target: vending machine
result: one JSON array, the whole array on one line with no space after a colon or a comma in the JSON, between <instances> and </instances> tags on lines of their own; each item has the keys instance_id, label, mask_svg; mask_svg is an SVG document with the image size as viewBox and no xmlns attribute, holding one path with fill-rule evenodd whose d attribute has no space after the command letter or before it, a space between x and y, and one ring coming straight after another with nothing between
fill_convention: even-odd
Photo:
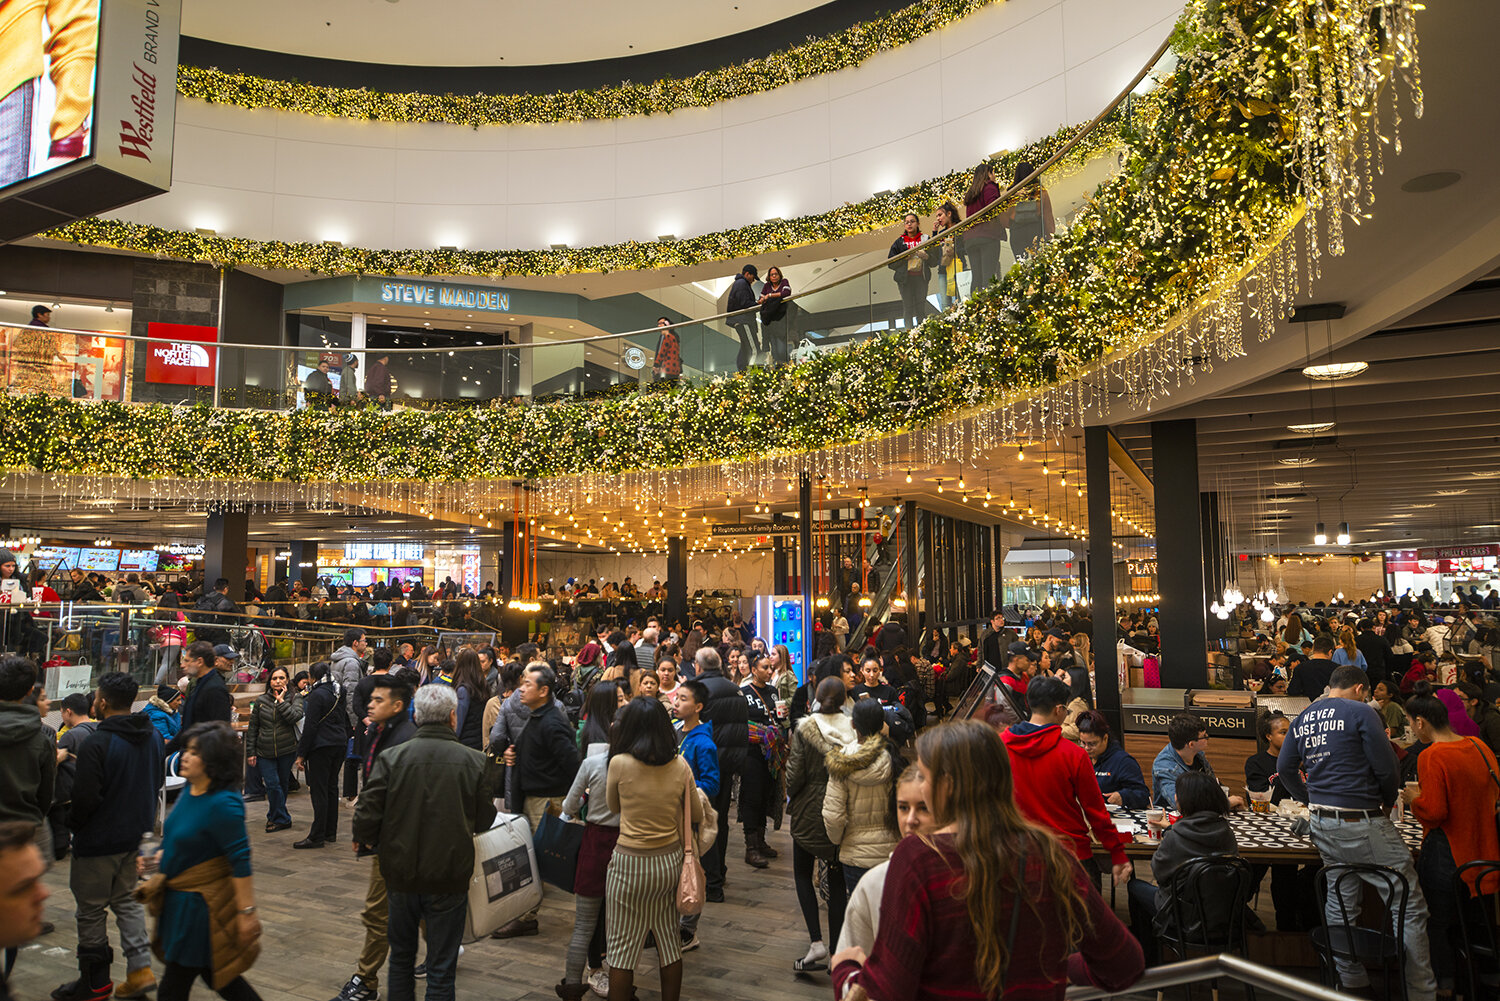
<instances>
[{"instance_id":1,"label":"vending machine","mask_svg":"<svg viewBox=\"0 0 1500 1001\"><path fill-rule=\"evenodd\" d=\"M758 595L755 599L756 622L759 635L769 647L784 645L790 652L792 668L800 684L805 682L803 656L807 619L801 595Z\"/></svg>"}]
</instances>

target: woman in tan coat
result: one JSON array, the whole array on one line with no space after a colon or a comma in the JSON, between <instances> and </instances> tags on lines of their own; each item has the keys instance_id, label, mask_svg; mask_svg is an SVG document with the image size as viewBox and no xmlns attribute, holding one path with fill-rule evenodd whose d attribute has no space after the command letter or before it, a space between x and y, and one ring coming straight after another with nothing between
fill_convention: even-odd
<instances>
[{"instance_id":1,"label":"woman in tan coat","mask_svg":"<svg viewBox=\"0 0 1500 1001\"><path fill-rule=\"evenodd\" d=\"M887 738L884 712L879 702L869 697L855 703L851 720L859 742L830 751L825 758L828 780L822 811L824 825L830 839L837 847L846 890L851 893L859 880L870 868L887 860L899 839L894 819L894 782L899 772L892 758L892 748Z\"/></svg>"}]
</instances>

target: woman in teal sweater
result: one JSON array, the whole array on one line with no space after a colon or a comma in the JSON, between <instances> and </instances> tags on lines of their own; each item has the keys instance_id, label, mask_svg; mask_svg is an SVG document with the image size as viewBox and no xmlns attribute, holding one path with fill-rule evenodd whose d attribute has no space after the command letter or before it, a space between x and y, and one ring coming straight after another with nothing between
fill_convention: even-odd
<instances>
[{"instance_id":1,"label":"woman in teal sweater","mask_svg":"<svg viewBox=\"0 0 1500 1001\"><path fill-rule=\"evenodd\" d=\"M238 740L227 723L211 722L189 727L178 773L189 783L165 821L159 867L167 882L161 899L155 946L167 965L158 990L158 1001L187 1001L194 980L200 977L227 1001L259 1001L259 995L241 976L257 956L261 926L256 914L243 800L237 790L240 776Z\"/></svg>"}]
</instances>

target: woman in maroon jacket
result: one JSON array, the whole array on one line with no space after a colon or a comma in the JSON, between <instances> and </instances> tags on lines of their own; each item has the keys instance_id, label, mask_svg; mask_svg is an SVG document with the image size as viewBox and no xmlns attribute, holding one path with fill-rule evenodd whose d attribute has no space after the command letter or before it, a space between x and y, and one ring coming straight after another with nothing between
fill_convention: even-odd
<instances>
[{"instance_id":1,"label":"woman in maroon jacket","mask_svg":"<svg viewBox=\"0 0 1500 1001\"><path fill-rule=\"evenodd\" d=\"M1140 947L1101 897L1070 852L1049 831L1025 820L1014 803L1011 770L1003 742L994 729L973 720L946 724L925 732L917 746L926 799L940 828L931 838L909 838L898 844L887 873L876 945L868 957L856 946L833 957L836 996L844 997L855 982L878 1001L991 1001L1060 1001L1070 980L1119 992L1136 981L1145 967Z\"/></svg>"}]
</instances>

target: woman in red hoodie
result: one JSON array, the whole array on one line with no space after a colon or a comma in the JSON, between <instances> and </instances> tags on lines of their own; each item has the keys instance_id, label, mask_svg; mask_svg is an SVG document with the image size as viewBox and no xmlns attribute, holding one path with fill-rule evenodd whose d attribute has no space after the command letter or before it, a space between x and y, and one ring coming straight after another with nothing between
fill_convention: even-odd
<instances>
[{"instance_id":1,"label":"woman in red hoodie","mask_svg":"<svg viewBox=\"0 0 1500 1001\"><path fill-rule=\"evenodd\" d=\"M877 941L868 956L857 946L839 952L833 959L836 996L844 998L855 983L879 1001L993 1001L1060 1001L1070 980L1117 992L1136 982L1144 967L1141 949L1064 847L1049 831L1026 820L1016 806L1009 758L997 731L974 720L929 728L917 742L925 798L940 829L930 837L907 838L897 846L888 867Z\"/></svg>"}]
</instances>

